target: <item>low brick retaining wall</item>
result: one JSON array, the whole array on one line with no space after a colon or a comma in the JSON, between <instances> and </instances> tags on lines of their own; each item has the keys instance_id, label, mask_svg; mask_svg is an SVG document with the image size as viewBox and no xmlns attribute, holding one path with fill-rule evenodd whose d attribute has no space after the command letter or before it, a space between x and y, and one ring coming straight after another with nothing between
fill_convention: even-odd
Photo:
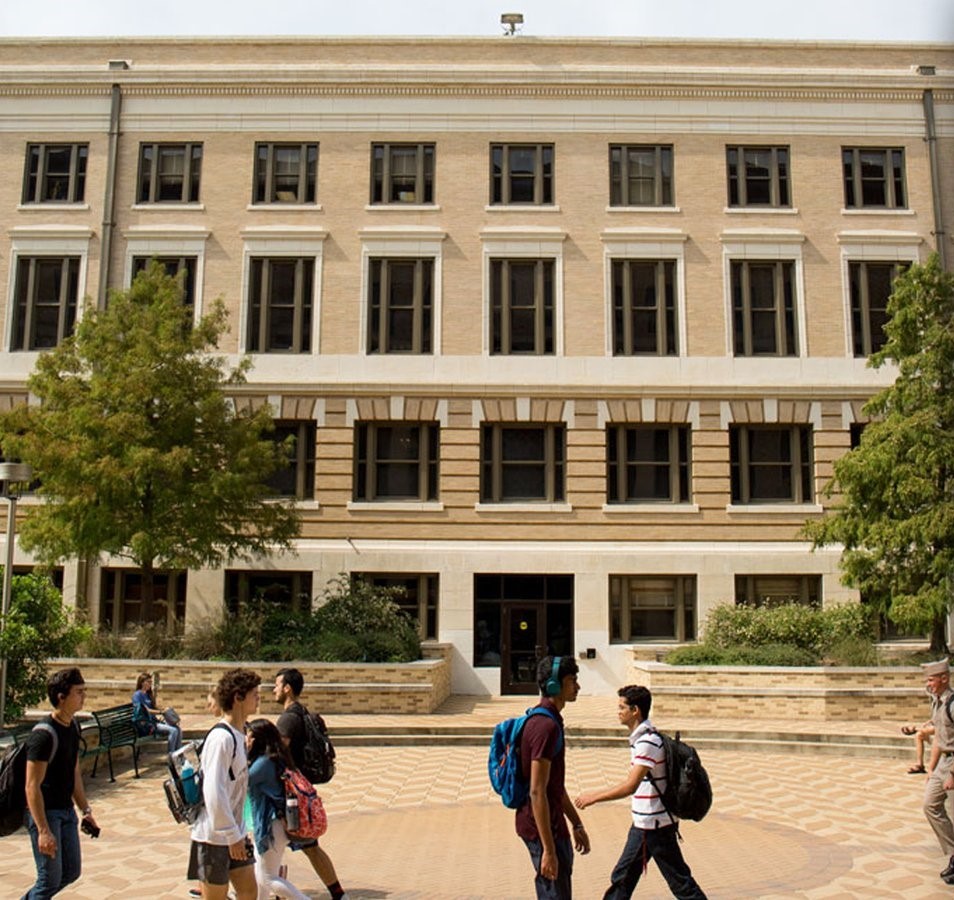
<instances>
[{"instance_id":1,"label":"low brick retaining wall","mask_svg":"<svg viewBox=\"0 0 954 900\"><path fill-rule=\"evenodd\" d=\"M923 719L929 712L922 674L918 667L771 667L749 666L673 666L659 662L633 660L633 681L649 686L653 694L653 709L661 716L690 716L775 719L780 718L831 720L845 719L890 721Z\"/></svg>"},{"instance_id":2,"label":"low brick retaining wall","mask_svg":"<svg viewBox=\"0 0 954 900\"><path fill-rule=\"evenodd\" d=\"M320 663L304 661L274 662L244 662L240 664L259 673L262 678L261 712L270 715L281 711L270 695L276 672L284 665L296 666L305 675L305 701L323 713L361 713L421 714L433 712L449 697L451 683L450 646L430 643L424 649L425 659L408 663ZM87 709L99 709L130 701L139 672L158 674L158 700L160 707L173 706L181 713L205 713L207 691L225 672L239 664L233 662L62 658L50 661L50 670L69 665L79 665L89 688Z\"/></svg>"}]
</instances>

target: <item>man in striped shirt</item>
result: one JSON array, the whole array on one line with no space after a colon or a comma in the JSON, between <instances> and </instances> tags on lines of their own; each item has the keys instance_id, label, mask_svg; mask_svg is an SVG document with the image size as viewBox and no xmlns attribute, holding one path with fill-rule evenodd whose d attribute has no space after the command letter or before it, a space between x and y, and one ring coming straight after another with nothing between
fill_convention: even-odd
<instances>
[{"instance_id":1,"label":"man in striped shirt","mask_svg":"<svg viewBox=\"0 0 954 900\"><path fill-rule=\"evenodd\" d=\"M611 884L604 896L604 900L629 900L650 858L654 859L674 896L686 900L706 900L705 895L692 876L678 845L677 820L665 810L660 795L666 788L665 752L660 738L649 719L652 697L647 687L630 685L618 690L618 719L629 733L631 768L626 779L606 791L581 794L574 803L581 810L595 803L628 797L632 798L632 824L622 853L611 875Z\"/></svg>"}]
</instances>

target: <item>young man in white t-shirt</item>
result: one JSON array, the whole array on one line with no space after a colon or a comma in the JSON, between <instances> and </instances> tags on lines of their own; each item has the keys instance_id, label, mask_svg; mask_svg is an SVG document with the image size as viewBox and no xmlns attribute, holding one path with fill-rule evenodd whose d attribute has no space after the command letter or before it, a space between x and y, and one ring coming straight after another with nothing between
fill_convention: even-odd
<instances>
[{"instance_id":1,"label":"young man in white t-shirt","mask_svg":"<svg viewBox=\"0 0 954 900\"><path fill-rule=\"evenodd\" d=\"M614 787L602 792L582 793L574 803L581 810L594 803L628 797L632 798L632 824L622 853L611 875L611 885L604 895L604 900L627 900L632 896L648 859L654 859L674 896L683 900L705 900L705 895L693 878L679 848L676 819L667 813L660 798L666 787L665 755L661 739L650 722L649 716L652 700L650 691L643 686L629 685L618 690L618 720L628 730L631 755L631 767L627 778Z\"/></svg>"},{"instance_id":2,"label":"young man in white t-shirt","mask_svg":"<svg viewBox=\"0 0 954 900\"><path fill-rule=\"evenodd\" d=\"M192 841L187 878L201 882L202 897L212 900L226 900L230 880L238 900L256 900L258 893L254 870L254 853L244 818L244 806L248 783L248 771L244 733L245 722L258 709L260 676L248 669L233 669L223 675L215 689L216 699L223 713L222 721L210 731L202 747L202 789L204 805L191 831Z\"/></svg>"}]
</instances>

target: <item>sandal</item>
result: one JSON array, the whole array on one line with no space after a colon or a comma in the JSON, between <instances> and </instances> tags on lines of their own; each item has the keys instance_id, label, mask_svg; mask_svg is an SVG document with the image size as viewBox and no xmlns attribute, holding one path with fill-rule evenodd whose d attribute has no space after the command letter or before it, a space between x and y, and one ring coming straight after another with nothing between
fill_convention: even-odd
<instances>
[{"instance_id":1,"label":"sandal","mask_svg":"<svg viewBox=\"0 0 954 900\"><path fill-rule=\"evenodd\" d=\"M907 774L911 775L920 774L926 774L926 768L922 765L911 766L907 771Z\"/></svg>"}]
</instances>

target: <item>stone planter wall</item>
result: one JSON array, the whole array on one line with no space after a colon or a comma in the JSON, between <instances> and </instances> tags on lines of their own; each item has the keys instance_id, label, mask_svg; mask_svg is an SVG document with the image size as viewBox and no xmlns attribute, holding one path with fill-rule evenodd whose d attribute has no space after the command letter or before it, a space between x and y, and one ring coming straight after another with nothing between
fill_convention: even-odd
<instances>
[{"instance_id":1,"label":"stone planter wall","mask_svg":"<svg viewBox=\"0 0 954 900\"><path fill-rule=\"evenodd\" d=\"M892 721L922 719L929 713L923 678L919 667L814 667L676 666L644 660L633 660L633 681L649 686L653 694L653 709L661 716L685 716L779 719L843 719Z\"/></svg>"},{"instance_id":2,"label":"stone planter wall","mask_svg":"<svg viewBox=\"0 0 954 900\"><path fill-rule=\"evenodd\" d=\"M352 712L394 714L431 713L451 695L450 646L430 643L424 646L425 659L409 663L393 664L386 663L244 662L240 665L254 670L262 677L261 712L270 716L281 711L270 695L276 673L284 664L301 669L305 679L304 699L312 708L323 713L347 713ZM79 665L89 688L86 709L100 709L130 701L138 674L144 671L159 675L158 702L160 707L173 706L181 713L205 713L207 692L225 671L235 667L238 663L185 660L138 660L74 659L51 660L50 670L69 665Z\"/></svg>"}]
</instances>

